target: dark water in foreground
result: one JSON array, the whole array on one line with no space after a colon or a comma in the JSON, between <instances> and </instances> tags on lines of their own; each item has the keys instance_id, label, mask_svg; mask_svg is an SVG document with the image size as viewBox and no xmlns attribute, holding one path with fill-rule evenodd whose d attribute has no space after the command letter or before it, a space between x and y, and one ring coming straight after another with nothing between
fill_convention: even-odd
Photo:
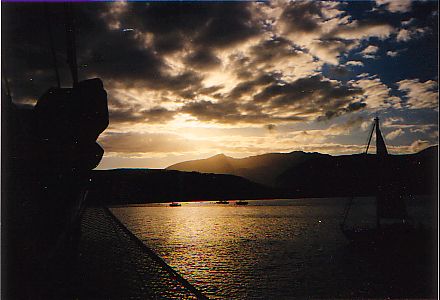
<instances>
[{"instance_id":1,"label":"dark water in foreground","mask_svg":"<svg viewBox=\"0 0 440 300\"><path fill-rule=\"evenodd\" d=\"M249 201L249 206L237 206L232 202L228 205L220 205L213 202L193 203L182 203L182 207L170 207L166 204L130 207L120 207L111 209L140 239L153 249L183 276L211 298L224 299L265 299L307 297L322 298L399 297L434 297L434 249L430 247L384 250L357 248L350 245L338 229L346 199L326 199L273 200ZM429 225L436 220L435 211L427 199L419 198L408 204L410 212L415 220ZM349 221L366 225L374 222L373 198L357 199Z\"/></svg>"}]
</instances>

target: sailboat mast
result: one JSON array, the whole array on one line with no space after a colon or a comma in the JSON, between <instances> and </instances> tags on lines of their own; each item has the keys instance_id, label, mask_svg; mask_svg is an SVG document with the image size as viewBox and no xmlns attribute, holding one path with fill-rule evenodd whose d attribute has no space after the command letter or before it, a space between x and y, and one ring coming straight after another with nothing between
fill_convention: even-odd
<instances>
[{"instance_id":1,"label":"sailboat mast","mask_svg":"<svg viewBox=\"0 0 440 300\"><path fill-rule=\"evenodd\" d=\"M387 185L384 179L384 174L388 171L386 162L387 161L383 159L388 155L388 152L380 128L379 123L379 119L377 116L374 120L375 124L374 126L376 131L376 146L377 168L382 167L383 169L377 175L377 194L376 199L377 221L376 219L377 224L377 228L381 228L380 220L383 215L384 211L384 201L388 201L386 199L387 196L384 195L386 187L383 185Z\"/></svg>"}]
</instances>

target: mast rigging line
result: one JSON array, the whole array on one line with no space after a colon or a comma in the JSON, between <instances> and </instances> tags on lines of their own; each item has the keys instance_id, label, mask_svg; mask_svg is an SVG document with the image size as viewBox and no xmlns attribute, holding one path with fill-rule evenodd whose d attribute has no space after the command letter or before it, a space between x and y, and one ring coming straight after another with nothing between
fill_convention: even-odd
<instances>
[{"instance_id":1,"label":"mast rigging line","mask_svg":"<svg viewBox=\"0 0 440 300\"><path fill-rule=\"evenodd\" d=\"M44 10L46 18L47 28L49 40L50 47L51 51L53 68L54 68L55 75L57 86L59 89L61 87L60 78L57 61L55 48L54 45L52 29L49 11L47 3L45 3L44 8Z\"/></svg>"},{"instance_id":2,"label":"mast rigging line","mask_svg":"<svg viewBox=\"0 0 440 300\"><path fill-rule=\"evenodd\" d=\"M376 124L377 123L373 122L372 128L369 136L367 145L365 153L366 155L368 152L369 148L373 134L374 130L376 126Z\"/></svg>"},{"instance_id":3,"label":"mast rigging line","mask_svg":"<svg viewBox=\"0 0 440 300\"><path fill-rule=\"evenodd\" d=\"M67 62L70 68L71 73L74 87L78 84L78 70L77 66L76 45L75 37L74 16L73 6L71 2L64 3L65 14L66 24L65 22L66 36L66 44Z\"/></svg>"},{"instance_id":4,"label":"mast rigging line","mask_svg":"<svg viewBox=\"0 0 440 300\"><path fill-rule=\"evenodd\" d=\"M8 78L2 66L2 73L4 81L7 94L8 97L11 97L11 93L9 83Z\"/></svg>"},{"instance_id":5,"label":"mast rigging line","mask_svg":"<svg viewBox=\"0 0 440 300\"><path fill-rule=\"evenodd\" d=\"M12 103L12 97L9 82L8 78L3 67L4 65L3 61L2 64L2 77L5 85L6 91L6 95L9 102Z\"/></svg>"},{"instance_id":6,"label":"mast rigging line","mask_svg":"<svg viewBox=\"0 0 440 300\"><path fill-rule=\"evenodd\" d=\"M66 42L66 50L67 62L70 68L73 83L73 87L77 85L78 81L78 72L76 50L76 48L74 18L73 7L71 2L67 2L64 4L65 20ZM54 41L52 32L52 28L47 3L44 6L44 12L46 17L48 34L53 66L55 74L57 86L59 89L61 85L60 78L56 56L56 51L54 45ZM1 70L3 81L5 85L7 97L10 102L12 102L12 97L8 78L3 67L4 63L2 61L2 66Z\"/></svg>"}]
</instances>

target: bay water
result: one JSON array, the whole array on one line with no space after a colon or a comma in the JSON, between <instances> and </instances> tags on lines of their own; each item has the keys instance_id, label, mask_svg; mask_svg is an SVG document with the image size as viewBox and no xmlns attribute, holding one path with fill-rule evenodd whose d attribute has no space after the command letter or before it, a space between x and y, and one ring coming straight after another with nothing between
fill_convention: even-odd
<instances>
[{"instance_id":1,"label":"bay water","mask_svg":"<svg viewBox=\"0 0 440 300\"><path fill-rule=\"evenodd\" d=\"M272 299L315 298L416 297L430 297L434 291L434 280L433 249L426 249L422 252L401 255L397 252L387 253L374 249L353 247L342 234L339 226L348 198L322 198L310 199L249 200L248 206L238 206L232 201L228 204L217 204L213 202L182 202L180 207L171 207L167 204L152 204L137 206L113 207L112 212L141 240L191 283L211 299ZM375 225L375 198L356 198L347 220L348 225L368 227ZM408 200L409 211L416 223L431 227L435 226L436 214L431 200L425 197L419 197Z\"/></svg>"}]
</instances>

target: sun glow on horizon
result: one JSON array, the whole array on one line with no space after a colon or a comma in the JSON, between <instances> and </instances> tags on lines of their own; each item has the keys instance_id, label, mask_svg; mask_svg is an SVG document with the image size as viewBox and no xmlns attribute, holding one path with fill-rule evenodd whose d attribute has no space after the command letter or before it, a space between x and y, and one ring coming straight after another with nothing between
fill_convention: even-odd
<instances>
[{"instance_id":1,"label":"sun glow on horizon","mask_svg":"<svg viewBox=\"0 0 440 300\"><path fill-rule=\"evenodd\" d=\"M431 1L404 1L405 5L392 4L387 1L276 1L267 3L239 2L182 3L177 6L166 2L105 2L94 5L82 4L77 6L78 57L81 79L99 77L103 81L108 97L110 125L98 140L106 152L99 168L148 166L163 167L189 159L205 158L222 152L234 158L273 152L290 152L298 150L338 155L363 152L367 135L366 131L376 114L380 115L384 137L391 153L414 153L438 142L438 4ZM12 2L4 5L6 18L4 39L9 79L16 103L31 104L53 83L53 70L47 53L43 53L41 41L47 40L44 15L33 13L32 4L28 4L30 9L17 10ZM54 38L59 39L63 21L54 17ZM60 69L61 78L69 78L68 68L63 65ZM28 41L25 53L16 36Z\"/></svg>"}]
</instances>

